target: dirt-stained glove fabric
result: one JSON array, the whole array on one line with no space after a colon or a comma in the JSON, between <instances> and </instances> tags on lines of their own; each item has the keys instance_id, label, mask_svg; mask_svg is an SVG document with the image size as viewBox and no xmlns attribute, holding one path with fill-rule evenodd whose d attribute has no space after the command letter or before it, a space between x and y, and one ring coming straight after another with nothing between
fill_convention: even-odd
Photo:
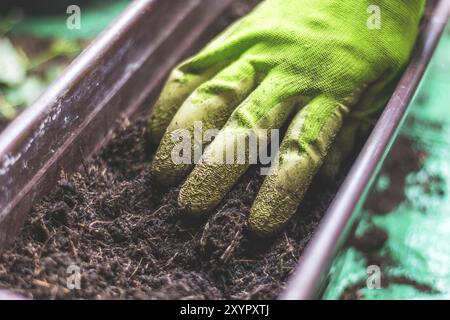
<instances>
[{"instance_id":1,"label":"dirt-stained glove fabric","mask_svg":"<svg viewBox=\"0 0 450 320\"><path fill-rule=\"evenodd\" d=\"M214 208L250 165L240 163L220 165L218 159L226 151L227 145L223 140L236 139L248 130L280 128L292 119L277 156L277 164L266 178L251 210L249 224L254 231L263 235L279 230L295 212L314 176L322 165L325 173L331 175L336 172L342 160L352 147L353 140L367 124L366 118L382 107L396 78L407 62L416 39L425 0L363 0L347 1L325 0L267 0L246 17L232 25L197 55L179 65L172 73L152 113L150 128L152 139L160 144L152 165L152 171L159 181L169 185L178 183L189 174L180 191L179 202L194 214L202 214ZM204 151L200 163L196 165L175 163L171 156L175 143L174 135L181 130L193 131L195 122L201 122L203 130L218 128L223 129Z\"/></svg>"}]
</instances>

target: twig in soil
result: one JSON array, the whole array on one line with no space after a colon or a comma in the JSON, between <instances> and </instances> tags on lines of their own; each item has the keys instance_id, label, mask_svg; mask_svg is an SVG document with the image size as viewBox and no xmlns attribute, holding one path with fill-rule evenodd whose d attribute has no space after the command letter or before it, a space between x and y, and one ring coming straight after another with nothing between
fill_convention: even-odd
<instances>
[{"instance_id":1,"label":"twig in soil","mask_svg":"<svg viewBox=\"0 0 450 320\"><path fill-rule=\"evenodd\" d=\"M90 228L94 227L92 226L98 223L101 224L108 224L114 222L112 221L96 220L94 221L87 226Z\"/></svg>"},{"instance_id":2,"label":"twig in soil","mask_svg":"<svg viewBox=\"0 0 450 320\"><path fill-rule=\"evenodd\" d=\"M77 260L78 258L78 251L72 240L70 240L70 244L72 253Z\"/></svg>"},{"instance_id":3,"label":"twig in soil","mask_svg":"<svg viewBox=\"0 0 450 320\"><path fill-rule=\"evenodd\" d=\"M33 285L46 288L50 288L52 286L47 282L41 280L35 279L32 282Z\"/></svg>"},{"instance_id":4,"label":"twig in soil","mask_svg":"<svg viewBox=\"0 0 450 320\"><path fill-rule=\"evenodd\" d=\"M165 265L165 267L168 267L173 261L176 257L177 257L178 253L179 252L175 253L175 255L170 258Z\"/></svg>"},{"instance_id":5,"label":"twig in soil","mask_svg":"<svg viewBox=\"0 0 450 320\"><path fill-rule=\"evenodd\" d=\"M81 157L81 161L84 171L87 176L90 176L90 173L89 168L85 160L85 157L84 152L82 146L79 146L79 149Z\"/></svg>"},{"instance_id":6,"label":"twig in soil","mask_svg":"<svg viewBox=\"0 0 450 320\"><path fill-rule=\"evenodd\" d=\"M129 280L134 276L141 265L143 258L141 258L137 266L128 279Z\"/></svg>"},{"instance_id":7,"label":"twig in soil","mask_svg":"<svg viewBox=\"0 0 450 320\"><path fill-rule=\"evenodd\" d=\"M202 295L192 295L188 296L181 298L181 300L200 300L204 299L204 296Z\"/></svg>"},{"instance_id":8,"label":"twig in soil","mask_svg":"<svg viewBox=\"0 0 450 320\"><path fill-rule=\"evenodd\" d=\"M232 241L228 247L226 249L222 255L221 254L220 261L222 261L224 263L228 262L229 259L237 246L239 245L241 237L238 236L241 234L240 230L237 230L235 234Z\"/></svg>"},{"instance_id":9,"label":"twig in soil","mask_svg":"<svg viewBox=\"0 0 450 320\"><path fill-rule=\"evenodd\" d=\"M291 243L286 233L284 233L284 235L287 245L287 251L291 253L291 254L294 259L296 258L294 252L294 248Z\"/></svg>"},{"instance_id":10,"label":"twig in soil","mask_svg":"<svg viewBox=\"0 0 450 320\"><path fill-rule=\"evenodd\" d=\"M246 192L248 193L250 190L250 188L249 188L252 183L252 181L250 181L247 185L245 189Z\"/></svg>"},{"instance_id":11,"label":"twig in soil","mask_svg":"<svg viewBox=\"0 0 450 320\"><path fill-rule=\"evenodd\" d=\"M205 255L205 250L207 239L207 235L210 227L210 223L208 221L204 227L202 235L199 241L200 249L202 254Z\"/></svg>"},{"instance_id":12,"label":"twig in soil","mask_svg":"<svg viewBox=\"0 0 450 320\"><path fill-rule=\"evenodd\" d=\"M167 207L169 207L169 205L164 205L160 207L151 214L154 215L155 215L159 212Z\"/></svg>"}]
</instances>

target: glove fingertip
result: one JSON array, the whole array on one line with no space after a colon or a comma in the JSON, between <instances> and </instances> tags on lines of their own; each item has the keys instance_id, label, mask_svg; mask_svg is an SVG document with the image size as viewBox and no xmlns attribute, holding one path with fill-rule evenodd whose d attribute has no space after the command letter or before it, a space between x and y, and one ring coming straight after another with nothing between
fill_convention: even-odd
<instances>
[{"instance_id":1,"label":"glove fingertip","mask_svg":"<svg viewBox=\"0 0 450 320\"><path fill-rule=\"evenodd\" d=\"M207 200L201 197L199 199L198 196L192 194L189 189L188 189L183 185L178 197L178 204L181 209L182 207L182 212L190 216L197 217L201 217L211 210L207 204Z\"/></svg>"},{"instance_id":2,"label":"glove fingertip","mask_svg":"<svg viewBox=\"0 0 450 320\"><path fill-rule=\"evenodd\" d=\"M268 177L261 188L261 189L251 208L248 223L250 230L255 234L261 237L269 237L281 230L283 227L295 212L299 204L299 200L292 197L286 191L276 187L276 179L272 180L271 177Z\"/></svg>"}]
</instances>

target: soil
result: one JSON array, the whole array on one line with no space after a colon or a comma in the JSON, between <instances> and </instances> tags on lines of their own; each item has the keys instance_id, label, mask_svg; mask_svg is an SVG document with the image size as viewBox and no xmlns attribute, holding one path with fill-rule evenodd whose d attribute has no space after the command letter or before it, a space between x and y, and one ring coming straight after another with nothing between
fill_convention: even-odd
<instances>
[{"instance_id":1,"label":"soil","mask_svg":"<svg viewBox=\"0 0 450 320\"><path fill-rule=\"evenodd\" d=\"M249 209L263 180L257 167L252 167L207 219L193 221L185 217L177 204L178 187L165 189L155 184L148 170L153 151L147 142L146 119L140 119L130 124L126 119L116 136L96 158L85 162L81 171L69 176L63 172L57 186L46 198L36 205L25 224L22 233L11 247L0 256L0 288L8 289L27 297L39 299L55 298L60 299L83 298L94 299L272 299L277 297L343 179L347 169L332 183L314 182L299 210L281 233L270 239L254 238L247 228L246 222ZM231 21L244 14L258 1L238 1L224 18ZM81 271L81 289L69 290L66 282L74 279L67 269L74 266Z\"/></svg>"},{"instance_id":2,"label":"soil","mask_svg":"<svg viewBox=\"0 0 450 320\"><path fill-rule=\"evenodd\" d=\"M120 132L98 157L84 164L84 169L70 177L63 173L56 188L34 208L19 237L12 247L0 256L0 287L33 298L90 298L201 299L269 299L277 297L341 182L342 177L332 185L325 185L319 181L315 182L298 212L281 234L265 240L255 238L248 232L246 222L249 209L262 181L257 167L252 168L206 220L191 221L184 216L176 201L178 188L164 189L154 183L148 169L153 150L148 149L146 120L140 119ZM67 268L72 265L78 266L81 271L81 290L67 290Z\"/></svg>"},{"instance_id":3,"label":"soil","mask_svg":"<svg viewBox=\"0 0 450 320\"><path fill-rule=\"evenodd\" d=\"M402 285L407 285L413 287L417 290L421 292L433 294L438 293L434 288L427 284L423 284L416 281L407 277L399 276L386 276L381 278L381 287L386 288L393 284ZM367 286L366 281L362 281L357 283L346 288L341 297L342 300L360 300L363 296L360 290Z\"/></svg>"},{"instance_id":4,"label":"soil","mask_svg":"<svg viewBox=\"0 0 450 320\"><path fill-rule=\"evenodd\" d=\"M381 174L388 176L390 181L389 186L386 190L373 190L372 194L367 200L365 207L367 210L374 214L383 215L391 212L400 204L405 201L406 197L404 192L405 188L406 178L410 173L419 171L422 167L422 164L427 155L424 151L417 149L414 142L408 138L400 136L392 148L388 158L384 164Z\"/></svg>"}]
</instances>

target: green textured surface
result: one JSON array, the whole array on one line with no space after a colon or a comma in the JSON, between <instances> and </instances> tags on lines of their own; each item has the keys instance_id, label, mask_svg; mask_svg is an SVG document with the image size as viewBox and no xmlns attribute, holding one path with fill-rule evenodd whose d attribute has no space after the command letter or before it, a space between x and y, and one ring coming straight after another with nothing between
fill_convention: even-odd
<instances>
[{"instance_id":1,"label":"green textured surface","mask_svg":"<svg viewBox=\"0 0 450 320\"><path fill-rule=\"evenodd\" d=\"M418 290L417 286L393 283L380 289L371 289L361 286L357 295L364 299L450 299L450 293L450 127L450 25L449 25L438 47L411 107L411 112L400 134L414 140L417 149L424 151L427 155L420 169L409 174L406 178L405 191L406 199L395 209L386 215L371 215L365 212L357 231L373 226L383 228L388 233L388 240L378 253L382 257L391 257L393 264L381 270L381 277L404 277L418 283L430 286L433 290ZM333 262L331 282L326 291L324 299L339 299L346 288L359 282L365 283L367 262L363 256L353 248L349 248ZM389 178L384 176L378 180L378 189L384 189L389 183Z\"/></svg>"}]
</instances>

